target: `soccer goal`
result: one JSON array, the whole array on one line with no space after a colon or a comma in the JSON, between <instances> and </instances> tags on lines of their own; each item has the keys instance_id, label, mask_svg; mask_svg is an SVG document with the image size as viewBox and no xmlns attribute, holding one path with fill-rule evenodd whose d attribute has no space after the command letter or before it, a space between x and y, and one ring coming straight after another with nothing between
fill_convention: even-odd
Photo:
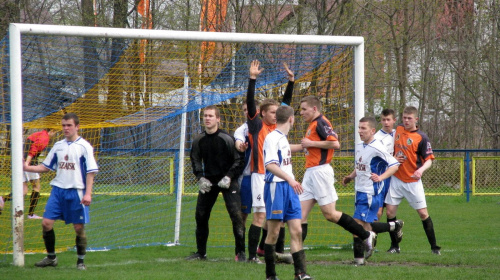
<instances>
[{"instance_id":1,"label":"soccer goal","mask_svg":"<svg viewBox=\"0 0 500 280\"><path fill-rule=\"evenodd\" d=\"M257 82L257 98L280 98L288 81L281 63L286 62L295 73L296 83L292 104L296 110L303 95L319 95L323 102L323 112L331 121L340 138L343 150L352 149L358 139L357 122L364 114L364 41L361 37L269 34L252 34L128 29L21 24L10 24L8 40L1 41L2 88L1 141L2 148L0 196L13 191L12 200L6 203L0 219L0 247L14 254L14 265L24 266L24 252L44 252L39 222L24 219L24 205L29 205L29 197L23 198L22 177L23 139L32 132L45 128L60 128L61 116L67 112L75 112L80 118L80 135L93 144L100 170L95 181L90 224L86 225L89 251L155 245L180 245L195 246L195 211L197 188L189 160L189 150L193 137L202 131L199 110L209 105L218 105L221 111L221 127L231 133L246 120L241 108L245 99L250 61L259 59L264 70ZM341 229L325 222L318 212L311 217L307 246L333 246L351 243L351 237ZM211 216L209 246L233 246L230 221L222 203L217 203ZM55 226L57 251L72 249L74 245L73 228L58 222ZM333 158L337 181L352 170L352 160L339 150ZM42 195L36 211L41 215L50 190L49 181L55 174L45 173L42 177ZM296 124L289 136L291 143L298 143L308 127L297 114ZM299 155L294 158L294 170L298 179L302 179L304 158ZM353 211L352 199L339 199L338 208L348 213ZM340 195L354 192L335 184ZM63 137L60 133L49 146Z\"/></svg>"}]
</instances>

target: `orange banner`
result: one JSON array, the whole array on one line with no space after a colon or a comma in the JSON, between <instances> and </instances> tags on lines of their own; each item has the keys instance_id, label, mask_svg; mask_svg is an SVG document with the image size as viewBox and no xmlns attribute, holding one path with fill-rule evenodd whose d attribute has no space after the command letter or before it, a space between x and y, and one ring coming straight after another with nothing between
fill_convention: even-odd
<instances>
[{"instance_id":1,"label":"orange banner","mask_svg":"<svg viewBox=\"0 0 500 280\"><path fill-rule=\"evenodd\" d=\"M137 5L137 12L141 15L143 16L142 27L142 29L152 29L152 17L150 11L150 5L149 0L140 0L138 4ZM145 58L146 48L148 42L145 38L140 41L139 49L139 53L140 63L144 63L145 62Z\"/></svg>"},{"instance_id":2,"label":"orange banner","mask_svg":"<svg viewBox=\"0 0 500 280\"><path fill-rule=\"evenodd\" d=\"M200 31L215 32L221 31L226 18L227 10L227 0L202 0L202 8L200 18ZM201 64L203 64L210 58L215 49L215 42L202 42L201 49ZM203 71L200 64L199 72Z\"/></svg>"}]
</instances>

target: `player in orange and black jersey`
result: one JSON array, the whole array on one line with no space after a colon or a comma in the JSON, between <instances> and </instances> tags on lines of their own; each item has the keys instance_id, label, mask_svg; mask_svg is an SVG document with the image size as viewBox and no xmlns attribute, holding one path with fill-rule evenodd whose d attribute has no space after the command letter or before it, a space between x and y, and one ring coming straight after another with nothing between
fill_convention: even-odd
<instances>
[{"instance_id":1,"label":"player in orange and black jersey","mask_svg":"<svg viewBox=\"0 0 500 280\"><path fill-rule=\"evenodd\" d=\"M338 224L351 233L364 240L366 252L365 258L369 258L373 250L373 244L375 236L375 232L367 231L350 216L346 214L336 210L335 205L338 198L334 185L334 172L331 165L334 149L339 149L340 145L337 135L334 131L330 122L321 112L321 102L319 98L315 96L306 96L301 100L300 109L300 113L306 123L310 123L305 135L300 144L291 145L292 152L304 151L306 159L306 171L302 182L303 192L299 197L301 202L302 214L302 239L306 239L308 227L308 216L314 204L318 203L325 218L329 221Z\"/></svg>"},{"instance_id":2,"label":"player in orange and black jersey","mask_svg":"<svg viewBox=\"0 0 500 280\"><path fill-rule=\"evenodd\" d=\"M248 243L249 261L259 262L257 255L257 248L259 241L261 229L263 228L265 217L264 188L264 183L265 168L263 160L263 145L265 137L276 128L276 110L280 104L276 100L268 99L263 100L260 105L260 119L255 104L255 86L257 77L261 74L264 69L260 67L260 63L257 59L251 62L250 71L250 76L246 100L248 112L247 119L250 147L252 151L250 159L252 199L253 216L253 220L248 232ZM284 65L289 81L283 99L283 103L288 105L291 103L294 83L294 74L285 63ZM282 227L276 247L276 253L283 253L284 249L284 229ZM262 248L267 234L267 230L263 229Z\"/></svg>"},{"instance_id":3,"label":"player in orange and black jersey","mask_svg":"<svg viewBox=\"0 0 500 280\"><path fill-rule=\"evenodd\" d=\"M386 213L388 222L396 220L396 215L398 206L404 197L409 202L410 206L416 210L422 221L423 227L431 247L432 253L440 255L440 247L436 245L436 240L433 223L428 213L424 190L421 179L422 175L432 164L434 157L431 144L426 134L419 130L417 126L418 117L418 110L414 107L410 106L405 108L403 112L403 125L398 126L395 133L394 144L394 155L401 164L398 170L391 178L391 185L385 201L386 205ZM387 252L394 253L400 253L399 243L402 237L391 234L391 247Z\"/></svg>"}]
</instances>

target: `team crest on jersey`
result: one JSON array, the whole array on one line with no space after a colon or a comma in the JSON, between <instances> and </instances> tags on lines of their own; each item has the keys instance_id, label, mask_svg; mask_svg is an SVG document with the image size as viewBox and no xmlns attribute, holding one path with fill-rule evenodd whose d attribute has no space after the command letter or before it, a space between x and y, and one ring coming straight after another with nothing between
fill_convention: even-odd
<instances>
[{"instance_id":1,"label":"team crest on jersey","mask_svg":"<svg viewBox=\"0 0 500 280\"><path fill-rule=\"evenodd\" d=\"M362 157L360 157L358 161L358 163L356 163L356 167L354 167L358 170L362 171L366 171L366 167L362 162Z\"/></svg>"},{"instance_id":2,"label":"team crest on jersey","mask_svg":"<svg viewBox=\"0 0 500 280\"><path fill-rule=\"evenodd\" d=\"M311 131L310 128L307 132L307 136L310 136L311 135Z\"/></svg>"},{"instance_id":3,"label":"team crest on jersey","mask_svg":"<svg viewBox=\"0 0 500 280\"><path fill-rule=\"evenodd\" d=\"M397 134L395 138L395 141L398 141L400 138L400 134Z\"/></svg>"},{"instance_id":4,"label":"team crest on jersey","mask_svg":"<svg viewBox=\"0 0 500 280\"><path fill-rule=\"evenodd\" d=\"M407 145L412 145L413 141L411 138L408 138L407 143Z\"/></svg>"},{"instance_id":5,"label":"team crest on jersey","mask_svg":"<svg viewBox=\"0 0 500 280\"><path fill-rule=\"evenodd\" d=\"M335 133L332 128L333 127L325 126L324 129L325 129L325 133L328 135L335 135Z\"/></svg>"},{"instance_id":6,"label":"team crest on jersey","mask_svg":"<svg viewBox=\"0 0 500 280\"><path fill-rule=\"evenodd\" d=\"M432 154L433 153L432 149L431 144L429 141L427 144L427 149L426 153L428 154Z\"/></svg>"},{"instance_id":7,"label":"team crest on jersey","mask_svg":"<svg viewBox=\"0 0 500 280\"><path fill-rule=\"evenodd\" d=\"M65 155L64 160L67 161L68 161L69 158L68 155Z\"/></svg>"}]
</instances>

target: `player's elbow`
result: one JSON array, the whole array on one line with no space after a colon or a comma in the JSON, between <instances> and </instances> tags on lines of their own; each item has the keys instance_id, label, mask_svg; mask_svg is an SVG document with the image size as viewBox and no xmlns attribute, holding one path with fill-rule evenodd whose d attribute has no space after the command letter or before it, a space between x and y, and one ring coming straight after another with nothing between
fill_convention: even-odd
<instances>
[{"instance_id":1,"label":"player's elbow","mask_svg":"<svg viewBox=\"0 0 500 280\"><path fill-rule=\"evenodd\" d=\"M340 142L336 141L332 142L332 149L336 149L336 150L340 149Z\"/></svg>"}]
</instances>

